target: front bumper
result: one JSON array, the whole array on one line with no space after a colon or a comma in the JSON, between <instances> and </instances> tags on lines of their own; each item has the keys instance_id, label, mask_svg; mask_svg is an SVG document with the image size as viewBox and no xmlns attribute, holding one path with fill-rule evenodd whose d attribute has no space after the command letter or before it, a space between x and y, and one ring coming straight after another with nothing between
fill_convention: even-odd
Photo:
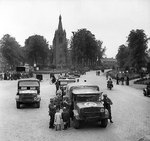
<instances>
[{"instance_id":1,"label":"front bumper","mask_svg":"<svg viewBox=\"0 0 150 141\"><path fill-rule=\"evenodd\" d=\"M16 97L16 102L25 103L33 103L40 102L41 101L41 97L37 97L25 98Z\"/></svg>"}]
</instances>

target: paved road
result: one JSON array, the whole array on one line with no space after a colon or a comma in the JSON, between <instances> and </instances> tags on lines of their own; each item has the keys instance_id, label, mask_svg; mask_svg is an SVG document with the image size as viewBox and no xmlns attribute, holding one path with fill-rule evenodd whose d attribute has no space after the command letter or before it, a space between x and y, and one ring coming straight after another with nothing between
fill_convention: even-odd
<instances>
[{"instance_id":1,"label":"paved road","mask_svg":"<svg viewBox=\"0 0 150 141\"><path fill-rule=\"evenodd\" d=\"M49 98L55 95L55 85L50 85L48 80L41 82L41 95L42 99L41 104L41 108L39 109L28 107L21 109L16 109L15 99L15 95L17 90L17 81L0 81L0 141L53 141L78 141L76 140L85 141L136 141L145 135L150 133L150 97L144 97L141 89L137 89L127 86L117 85L116 86L114 82L114 87L111 91L106 88L106 78L102 73L101 76L96 76L94 71L90 71L85 75L81 76L80 81L82 81L85 79L89 82L100 85L100 90L107 94L112 99L113 103L112 109L112 113L114 124L109 123L105 129L99 127L95 125L86 125L81 129L77 130L71 127L71 128L67 130L57 131L57 132L53 130L48 128L48 124L49 120L48 111Z\"/></svg>"}]
</instances>

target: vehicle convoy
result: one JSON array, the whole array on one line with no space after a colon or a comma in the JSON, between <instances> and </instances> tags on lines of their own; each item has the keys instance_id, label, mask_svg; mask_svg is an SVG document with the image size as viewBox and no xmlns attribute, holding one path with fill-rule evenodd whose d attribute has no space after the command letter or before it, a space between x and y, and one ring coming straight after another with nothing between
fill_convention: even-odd
<instances>
[{"instance_id":1,"label":"vehicle convoy","mask_svg":"<svg viewBox=\"0 0 150 141\"><path fill-rule=\"evenodd\" d=\"M39 107L40 109L40 103L41 99L40 94L40 84L39 80L35 79L22 79L18 81L18 88L16 96L16 106L19 110L21 104L36 104L38 109Z\"/></svg>"},{"instance_id":2,"label":"vehicle convoy","mask_svg":"<svg viewBox=\"0 0 150 141\"><path fill-rule=\"evenodd\" d=\"M82 123L87 122L101 122L101 127L106 127L108 123L109 114L107 109L105 109L101 100L102 92L99 91L99 87L96 85L88 84L85 82L81 83L75 83L69 84L67 85L66 96L68 96L71 102L71 108L72 114L71 114L73 121L73 125L76 129L80 128Z\"/></svg>"}]
</instances>

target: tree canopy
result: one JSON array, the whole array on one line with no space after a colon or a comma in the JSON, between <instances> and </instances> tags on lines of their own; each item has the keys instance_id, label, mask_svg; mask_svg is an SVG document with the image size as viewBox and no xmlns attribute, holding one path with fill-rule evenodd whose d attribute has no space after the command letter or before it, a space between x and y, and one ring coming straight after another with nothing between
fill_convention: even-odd
<instances>
[{"instance_id":1,"label":"tree canopy","mask_svg":"<svg viewBox=\"0 0 150 141\"><path fill-rule=\"evenodd\" d=\"M27 39L25 41L25 46L27 54L28 59L27 59L29 64L33 65L35 63L37 65L42 65L40 64L44 65L47 58L49 52L48 43L44 37L39 35L35 35L31 36Z\"/></svg>"},{"instance_id":2,"label":"tree canopy","mask_svg":"<svg viewBox=\"0 0 150 141\"><path fill-rule=\"evenodd\" d=\"M130 31L130 33L127 40L128 44L129 52L130 62L132 67L134 67L138 70L141 70L142 67L145 67L146 63L146 59L147 53L146 55L147 45L147 37L145 33L144 34L144 30L142 30L136 29L138 30L134 30Z\"/></svg>"},{"instance_id":3,"label":"tree canopy","mask_svg":"<svg viewBox=\"0 0 150 141\"><path fill-rule=\"evenodd\" d=\"M118 60L118 65L122 68L126 66L127 65L129 52L127 47L124 45L120 45L122 46L119 46L118 52L116 56L117 62Z\"/></svg>"},{"instance_id":4,"label":"tree canopy","mask_svg":"<svg viewBox=\"0 0 150 141\"><path fill-rule=\"evenodd\" d=\"M77 64L79 64L83 63L83 62L87 64L89 62L96 62L98 58L99 61L100 59L103 55L105 51L105 48L102 49L102 43L101 41L97 41L95 38L95 37L91 32L86 29L79 29L78 31L73 33L73 36L71 40L72 59L73 62Z\"/></svg>"},{"instance_id":5,"label":"tree canopy","mask_svg":"<svg viewBox=\"0 0 150 141\"><path fill-rule=\"evenodd\" d=\"M145 33L144 34L144 30L136 29L138 30L131 30L128 36L127 41L127 46L123 45L119 46L118 52L116 56L117 62L118 60L119 67L123 68L128 67L132 67L136 69L137 71L141 71L142 66L143 67L146 67L147 61L147 45L148 39Z\"/></svg>"},{"instance_id":6,"label":"tree canopy","mask_svg":"<svg viewBox=\"0 0 150 141\"><path fill-rule=\"evenodd\" d=\"M22 61L23 61L23 57L20 45L19 44L13 36L12 38L9 34L5 34L7 35L4 35L0 41L0 46L1 52L6 61L9 66L11 66L11 68L15 68L18 64L19 66Z\"/></svg>"}]
</instances>

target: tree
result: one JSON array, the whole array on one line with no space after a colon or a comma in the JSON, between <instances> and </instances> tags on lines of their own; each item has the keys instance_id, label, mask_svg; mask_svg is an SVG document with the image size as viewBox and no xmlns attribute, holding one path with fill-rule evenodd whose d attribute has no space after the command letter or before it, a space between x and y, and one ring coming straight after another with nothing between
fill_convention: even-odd
<instances>
[{"instance_id":1,"label":"tree","mask_svg":"<svg viewBox=\"0 0 150 141\"><path fill-rule=\"evenodd\" d=\"M0 41L0 45L1 51L3 56L7 62L7 63L13 70L16 66L20 65L20 64L23 60L21 49L20 45L19 44L15 39L16 38L12 37L8 34L4 35Z\"/></svg>"},{"instance_id":2,"label":"tree","mask_svg":"<svg viewBox=\"0 0 150 141\"><path fill-rule=\"evenodd\" d=\"M140 30L139 29L135 30L132 30L129 35L127 41L128 42L129 54L130 62L132 67L136 68L137 71L140 71L142 67L145 67L146 63L146 57L147 41L147 37L144 32L144 30Z\"/></svg>"},{"instance_id":3,"label":"tree","mask_svg":"<svg viewBox=\"0 0 150 141\"><path fill-rule=\"evenodd\" d=\"M28 62L32 65L35 63L37 65L45 65L45 62L47 58L49 50L48 45L48 43L44 37L39 35L34 35L32 36L31 36L27 39L25 41L25 45L27 53L27 55L29 59L28 58Z\"/></svg>"},{"instance_id":4,"label":"tree","mask_svg":"<svg viewBox=\"0 0 150 141\"><path fill-rule=\"evenodd\" d=\"M73 33L73 36L71 40L71 46L72 56L72 60L74 63L75 64L92 64L96 62L96 61L98 61L96 60L101 58L105 50L106 49L102 49L102 43L101 41L97 41L95 38L95 37L91 32L86 29L79 29L78 31Z\"/></svg>"},{"instance_id":5,"label":"tree","mask_svg":"<svg viewBox=\"0 0 150 141\"><path fill-rule=\"evenodd\" d=\"M129 65L128 62L128 57L129 53L128 46L127 48L124 44L120 46L119 47L118 52L116 56L117 61L120 68L128 67L126 66Z\"/></svg>"}]
</instances>

